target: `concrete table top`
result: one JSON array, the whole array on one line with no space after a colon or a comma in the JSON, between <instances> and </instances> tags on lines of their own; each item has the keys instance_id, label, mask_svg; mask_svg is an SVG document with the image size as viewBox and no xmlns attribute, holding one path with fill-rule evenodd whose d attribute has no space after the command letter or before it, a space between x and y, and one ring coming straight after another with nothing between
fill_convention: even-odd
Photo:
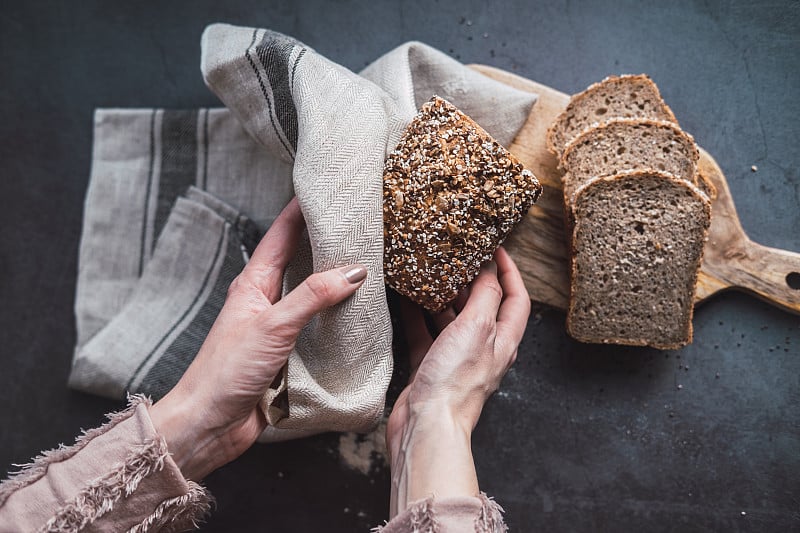
<instances>
[{"instance_id":1,"label":"concrete table top","mask_svg":"<svg viewBox=\"0 0 800 533\"><path fill-rule=\"evenodd\" d=\"M683 126L717 160L726 175L745 230L753 241L800 252L800 2L624 1L481 2L365 1L181 1L144 4L93 0L71 3L44 0L8 3L0 11L0 286L0 469L6 470L102 421L102 415L122 405L65 388L75 337L73 310L78 247L91 152L92 114L95 107L192 107L218 105L199 73L199 38L205 25L218 21L271 28L291 35L354 71L405 40L422 40L463 61L497 66L571 94L612 73L650 73ZM564 313L535 306L517 362L486 407L472 441L482 488L505 507L512 531L784 531L800 528L800 319L741 293L726 293L697 308L694 344L673 352L574 343L564 332ZM389 473L374 457L367 475L346 460L340 435L327 434L301 441L253 448L240 459L208 477L207 484L219 502L204 531L365 531L387 518Z\"/></svg>"}]
</instances>

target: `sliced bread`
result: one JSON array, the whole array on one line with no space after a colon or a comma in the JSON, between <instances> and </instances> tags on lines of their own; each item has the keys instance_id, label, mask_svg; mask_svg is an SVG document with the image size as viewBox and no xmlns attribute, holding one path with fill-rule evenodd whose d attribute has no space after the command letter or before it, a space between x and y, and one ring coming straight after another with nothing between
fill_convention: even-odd
<instances>
[{"instance_id":1,"label":"sliced bread","mask_svg":"<svg viewBox=\"0 0 800 533\"><path fill-rule=\"evenodd\" d=\"M696 185L699 153L693 138L672 122L647 119L614 119L583 131L566 146L561 159L561 167L567 171L563 178L565 203L568 207L574 199L574 192L591 178L609 176L626 170L651 169L665 171Z\"/></svg>"},{"instance_id":2,"label":"sliced bread","mask_svg":"<svg viewBox=\"0 0 800 533\"><path fill-rule=\"evenodd\" d=\"M710 220L710 201L695 186L685 180L658 170L636 170L591 180L576 191L574 205L575 224L572 242L571 277L571 293L566 330L576 339L585 342L650 346L663 349L675 349L691 342L694 291Z\"/></svg>"},{"instance_id":3,"label":"sliced bread","mask_svg":"<svg viewBox=\"0 0 800 533\"><path fill-rule=\"evenodd\" d=\"M549 151L559 158L567 144L585 129L593 124L616 118L649 118L678 123L670 108L664 102L656 85L646 74L613 76L592 85L582 92L572 97L567 107L549 128L547 135L547 146Z\"/></svg>"}]
</instances>

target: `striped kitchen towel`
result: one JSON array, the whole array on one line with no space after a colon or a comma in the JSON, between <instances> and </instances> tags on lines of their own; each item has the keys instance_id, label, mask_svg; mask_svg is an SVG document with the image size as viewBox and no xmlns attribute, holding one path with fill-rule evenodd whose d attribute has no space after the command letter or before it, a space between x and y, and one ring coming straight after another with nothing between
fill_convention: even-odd
<instances>
[{"instance_id":1,"label":"striped kitchen towel","mask_svg":"<svg viewBox=\"0 0 800 533\"><path fill-rule=\"evenodd\" d=\"M95 115L94 150L81 245L76 306L78 342L69 383L73 388L121 399L127 391L162 396L175 384L198 350L223 303L228 284L242 268L261 234L295 193L307 223L307 233L283 280L286 293L311 273L359 261L371 271L364 286L350 300L315 317L301 332L281 382L268 392L262 405L271 426L265 436L269 440L328 430L365 431L381 416L391 371L391 329L382 276L382 171L384 160L419 107L435 93L455 103L503 143L508 145L526 120L535 97L487 79L436 50L419 43L407 43L377 60L358 75L328 60L292 38L271 31L214 24L203 34L201 67L207 83L228 109L170 110L98 110Z\"/></svg>"}]
</instances>

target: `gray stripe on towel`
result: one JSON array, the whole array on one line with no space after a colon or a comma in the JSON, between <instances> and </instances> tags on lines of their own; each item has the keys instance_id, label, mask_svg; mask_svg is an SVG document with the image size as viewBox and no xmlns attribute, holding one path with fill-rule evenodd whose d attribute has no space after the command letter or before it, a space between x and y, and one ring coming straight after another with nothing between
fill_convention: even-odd
<instances>
[{"instance_id":1,"label":"gray stripe on towel","mask_svg":"<svg viewBox=\"0 0 800 533\"><path fill-rule=\"evenodd\" d=\"M147 184L145 188L144 205L142 212L142 227L141 232L138 276L141 277L144 268L146 251L150 248L146 246L147 232L147 226L149 210L149 205L151 193L154 172L155 158L155 122L157 110L153 109L150 115L149 148L149 168Z\"/></svg>"},{"instance_id":2,"label":"gray stripe on towel","mask_svg":"<svg viewBox=\"0 0 800 533\"><path fill-rule=\"evenodd\" d=\"M154 226L154 242L158 237L165 224L177 197L185 192L187 188L195 183L197 170L197 151L198 147L197 138L198 110L165 110L163 114L161 132L161 166L157 205Z\"/></svg>"},{"instance_id":3,"label":"gray stripe on towel","mask_svg":"<svg viewBox=\"0 0 800 533\"><path fill-rule=\"evenodd\" d=\"M274 106L273 110L286 138L295 152L297 148L298 132L297 114L290 87L290 76L289 61L293 50L299 43L295 40L276 32L266 31L261 42L256 48L257 55L266 74L271 88Z\"/></svg>"}]
</instances>

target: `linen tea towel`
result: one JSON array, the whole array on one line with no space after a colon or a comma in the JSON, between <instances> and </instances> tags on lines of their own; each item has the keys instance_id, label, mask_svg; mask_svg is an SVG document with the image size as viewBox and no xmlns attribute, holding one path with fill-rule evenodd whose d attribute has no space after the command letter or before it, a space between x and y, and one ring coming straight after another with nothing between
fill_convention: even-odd
<instances>
[{"instance_id":1,"label":"linen tea towel","mask_svg":"<svg viewBox=\"0 0 800 533\"><path fill-rule=\"evenodd\" d=\"M367 430L381 413L391 368L391 334L382 280L382 229L381 212L383 160L420 104L436 92L465 110L503 143L508 144L526 119L534 98L487 79L440 53L416 42L404 45L370 65L361 77L325 59L293 39L270 31L215 25L208 28L203 36L203 70L207 81L262 147L244 142L238 134L230 136L238 156L227 159L232 168L246 169L229 181L230 189L220 188L214 193L234 205L248 202L230 191L257 187L242 161L257 161L253 168L269 166L272 172L258 174L258 181L277 188L281 201L293 185L307 221L309 239L286 273L285 290L289 290L310 272L357 261L368 265L370 285L362 288L356 298L315 318L304 330L291 357L283 383L266 398L264 406L270 422L280 428L312 430ZM136 318L123 310L135 300L142 281L127 273L114 298L115 305L99 306L80 339L87 344L77 349L72 385L114 396L122 389L96 386L108 375L117 383L123 382L105 362L102 347L126 329L134 329ZM254 206L251 202L242 210L264 227L279 210L275 205ZM97 228L85 226L80 268L92 262L98 245L90 245ZM87 195L87 221L94 201L120 205L126 201L112 194L102 197ZM225 111L200 111L198 117L214 116L231 131L236 130ZM99 160L96 145L91 190L101 178L94 166L114 165L114 156ZM195 167L214 161L213 152L226 150L222 141L210 153L196 158ZM214 138L214 127L205 129L196 123L197 140ZM206 189L216 183L215 172L226 172L216 164L213 173L203 172ZM137 328L143 338L153 337L147 325ZM224 257L236 257L236 237ZM83 287L102 287L84 275ZM194 353L187 349L181 364L187 365ZM186 201L179 201L174 208L178 213L186 209ZM152 382L144 378L137 386L145 390ZM180 365L174 366L172 379L180 378ZM157 260L161 239L149 259ZM124 173L124 164L105 174ZM190 326L178 323L173 334ZM98 337L96 350L87 350ZM79 325L82 300L78 297ZM210 277L226 281L213 271ZM169 221L161 234L168 236ZM128 351L141 350L141 342Z\"/></svg>"}]
</instances>

